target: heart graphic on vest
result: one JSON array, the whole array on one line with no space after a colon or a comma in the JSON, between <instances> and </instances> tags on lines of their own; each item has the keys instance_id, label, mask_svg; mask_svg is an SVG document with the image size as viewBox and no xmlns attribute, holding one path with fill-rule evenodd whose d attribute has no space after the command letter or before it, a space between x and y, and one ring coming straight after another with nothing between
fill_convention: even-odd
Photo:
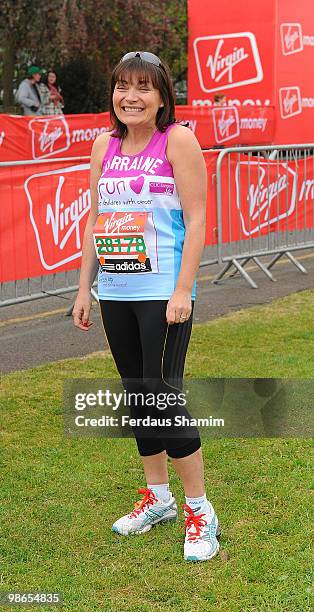
<instances>
[{"instance_id":1,"label":"heart graphic on vest","mask_svg":"<svg viewBox=\"0 0 314 612\"><path fill-rule=\"evenodd\" d=\"M138 195L141 193L144 183L144 176L141 175L141 176L135 179L130 180L130 186L133 191Z\"/></svg>"}]
</instances>

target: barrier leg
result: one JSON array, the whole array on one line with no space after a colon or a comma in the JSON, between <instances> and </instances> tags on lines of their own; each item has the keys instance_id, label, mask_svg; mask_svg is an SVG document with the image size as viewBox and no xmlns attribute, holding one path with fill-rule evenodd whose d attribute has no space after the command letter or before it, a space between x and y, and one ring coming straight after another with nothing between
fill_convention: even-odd
<instances>
[{"instance_id":1,"label":"barrier leg","mask_svg":"<svg viewBox=\"0 0 314 612\"><path fill-rule=\"evenodd\" d=\"M99 300L98 295L94 289L92 287L91 292L91 294L94 298L97 303L99 303Z\"/></svg>"},{"instance_id":2,"label":"barrier leg","mask_svg":"<svg viewBox=\"0 0 314 612\"><path fill-rule=\"evenodd\" d=\"M271 273L263 263L256 257L254 257L252 258L255 263L264 273L271 281L275 282L276 280Z\"/></svg>"},{"instance_id":3,"label":"barrier leg","mask_svg":"<svg viewBox=\"0 0 314 612\"><path fill-rule=\"evenodd\" d=\"M307 274L308 273L304 266L297 261L295 257L291 254L292 253L288 251L285 253L288 258L303 274Z\"/></svg>"},{"instance_id":4,"label":"barrier leg","mask_svg":"<svg viewBox=\"0 0 314 612\"><path fill-rule=\"evenodd\" d=\"M241 262L241 266L243 267L250 261L250 257L247 257L247 258L242 261L244 262ZM237 269L229 275L229 278L232 278L238 274L238 270Z\"/></svg>"},{"instance_id":5,"label":"barrier leg","mask_svg":"<svg viewBox=\"0 0 314 612\"><path fill-rule=\"evenodd\" d=\"M65 316L72 316L72 314L74 306L74 302L73 302L70 307L65 314Z\"/></svg>"},{"instance_id":6,"label":"barrier leg","mask_svg":"<svg viewBox=\"0 0 314 612\"><path fill-rule=\"evenodd\" d=\"M212 282L214 284L218 284L221 279L230 268L233 264L234 265L236 269L252 288L257 289L258 287L251 277L249 275L244 269L240 263L235 259L231 261L227 262L223 269L216 277Z\"/></svg>"},{"instance_id":7,"label":"barrier leg","mask_svg":"<svg viewBox=\"0 0 314 612\"><path fill-rule=\"evenodd\" d=\"M232 262L234 265L238 270L243 277L248 283L252 288L257 289L258 287L257 285L236 259L235 258Z\"/></svg>"},{"instance_id":8,"label":"barrier leg","mask_svg":"<svg viewBox=\"0 0 314 612\"><path fill-rule=\"evenodd\" d=\"M284 254L284 252L280 252L282 253L277 253L272 259L267 266L266 266L269 271L270 269Z\"/></svg>"},{"instance_id":9,"label":"barrier leg","mask_svg":"<svg viewBox=\"0 0 314 612\"><path fill-rule=\"evenodd\" d=\"M299 270L301 272L304 274L308 273L305 267L299 262L297 260L292 254L291 252L287 251L276 254L267 266L268 271L283 255L286 255L287 257Z\"/></svg>"},{"instance_id":10,"label":"barrier leg","mask_svg":"<svg viewBox=\"0 0 314 612\"><path fill-rule=\"evenodd\" d=\"M230 268L231 267L233 262L231 261L230 260L218 274L214 280L212 280L213 285L214 284L218 284L219 281Z\"/></svg>"}]
</instances>

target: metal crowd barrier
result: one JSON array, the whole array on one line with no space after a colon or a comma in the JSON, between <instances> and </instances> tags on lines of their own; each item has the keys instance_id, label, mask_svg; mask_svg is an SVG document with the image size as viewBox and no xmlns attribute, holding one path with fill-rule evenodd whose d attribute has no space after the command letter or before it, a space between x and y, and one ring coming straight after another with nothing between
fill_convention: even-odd
<instances>
[{"instance_id":1,"label":"metal crowd barrier","mask_svg":"<svg viewBox=\"0 0 314 612\"><path fill-rule=\"evenodd\" d=\"M79 274L80 269L78 265L78 269L62 272L49 273L35 278L26 278L8 282L0 283L0 306L7 306L26 302L46 297L57 296L73 292L78 290ZM41 160L31 160L0 162L0 167L17 167L42 164L46 164L54 162L79 162L89 160L89 156L81 156L79 157L52 158ZM206 266L210 264L218 262L217 253L217 245L211 246L205 248L203 258L200 267ZM92 289L92 294L95 300L99 300L95 289L98 283L95 283ZM14 171L12 175L11 183L14 184ZM69 314L73 308L70 306Z\"/></svg>"},{"instance_id":2,"label":"metal crowd barrier","mask_svg":"<svg viewBox=\"0 0 314 612\"><path fill-rule=\"evenodd\" d=\"M212 282L217 284L233 266L234 270L229 276L240 273L253 289L258 286L245 269L246 264L252 259L270 280L275 280L270 270L284 254L304 274L306 270L291 253L295 251L314 247L314 144L250 147L235 147L222 149L218 155L215 174L211 178L216 181L217 243L205 248L200 268L214 264L222 264L223 268ZM286 190L286 217L288 218L290 187L287 162L295 161L303 173L304 211L306 206L306 198L311 194L312 206L312 228L300 227L298 220L298 207L296 207L296 227L278 231L268 218L268 230L266 234L254 236L248 230L249 236L246 240L231 240L235 222L240 227L242 221L243 191L245 202L249 201L253 190L255 199L259 199L263 188L264 206L268 210L273 199L279 208L279 190L275 195L270 175L275 165L282 176L286 173L286 179L281 190ZM78 290L79 268L71 271L44 275L34 278L28 278L0 284L0 306L6 306L50 296L56 296ZM81 156L39 160L31 160L12 162L1 162L0 166L22 166L55 162L77 162L89 160L89 156ZM236 187L238 196L238 203L236 217L231 218L231 206L234 196L234 187L233 180L237 181ZM245 187L241 183L241 157L246 154L247 177ZM238 159L236 178L231 173L232 157ZM260 258L265 255L274 257L265 265ZM261 226L261 210L257 217L257 234ZM223 169L227 174L227 181L223 184ZM300 182L298 175L293 178L297 187ZM259 183L262 176L264 181L263 186ZM225 222L227 218L227 241ZM98 299L93 289L93 298ZM259 179L254 183L253 177Z\"/></svg>"},{"instance_id":3,"label":"metal crowd barrier","mask_svg":"<svg viewBox=\"0 0 314 612\"><path fill-rule=\"evenodd\" d=\"M79 272L79 268L74 270L56 273L47 274L36 277L0 283L0 306L6 306L26 302L51 296L57 296L78 290ZM12 167L13 170L12 175L11 184L14 185L14 168L35 165L42 165L61 162L84 162L89 161L90 156L81 156L77 157L50 158L41 160L29 160L0 162L0 167ZM3 207L5 202L2 202Z\"/></svg>"},{"instance_id":4,"label":"metal crowd barrier","mask_svg":"<svg viewBox=\"0 0 314 612\"><path fill-rule=\"evenodd\" d=\"M232 147L221 150L218 156L216 166L217 221L218 243L218 264L225 264L212 283L218 283L230 269L229 278L239 273L253 288L257 288L257 284L244 268L251 259L263 272L269 280L275 280L270 270L284 254L301 273L308 273L303 265L293 256L292 252L314 247L314 143L296 145L283 145L251 147ZM242 235L245 228L246 239L233 240L233 236L238 233ZM261 256L273 256L271 260L266 264L261 261ZM291 207L295 213L291 224ZM244 154L247 159L243 161ZM288 162L293 162L289 167Z\"/></svg>"}]
</instances>

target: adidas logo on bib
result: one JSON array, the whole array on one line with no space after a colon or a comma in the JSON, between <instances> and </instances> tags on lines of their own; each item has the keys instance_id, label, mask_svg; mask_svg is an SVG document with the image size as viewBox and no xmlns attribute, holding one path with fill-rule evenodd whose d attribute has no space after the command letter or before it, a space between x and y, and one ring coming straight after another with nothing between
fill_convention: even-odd
<instances>
[{"instance_id":1,"label":"adidas logo on bib","mask_svg":"<svg viewBox=\"0 0 314 612\"><path fill-rule=\"evenodd\" d=\"M101 267L102 271L109 273L140 273L151 272L151 266L149 258L146 258L145 262L141 262L137 259L133 259L113 261L109 258Z\"/></svg>"}]
</instances>

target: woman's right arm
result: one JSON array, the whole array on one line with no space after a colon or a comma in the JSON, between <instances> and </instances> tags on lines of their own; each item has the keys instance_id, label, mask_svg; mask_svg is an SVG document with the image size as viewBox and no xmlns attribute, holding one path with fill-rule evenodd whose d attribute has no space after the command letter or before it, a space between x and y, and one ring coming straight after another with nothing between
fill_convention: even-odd
<instances>
[{"instance_id":1,"label":"woman's right arm","mask_svg":"<svg viewBox=\"0 0 314 612\"><path fill-rule=\"evenodd\" d=\"M92 303L91 292L91 288L95 279L98 269L98 262L95 250L93 238L93 228L96 222L98 214L98 192L97 188L102 169L102 160L107 150L109 139L109 133L104 133L95 140L92 148L90 164L90 179L91 201L91 207L86 226L83 239L81 269L80 273L79 290L74 306L72 314L75 326L82 330L87 331L92 324L89 318Z\"/></svg>"}]
</instances>

